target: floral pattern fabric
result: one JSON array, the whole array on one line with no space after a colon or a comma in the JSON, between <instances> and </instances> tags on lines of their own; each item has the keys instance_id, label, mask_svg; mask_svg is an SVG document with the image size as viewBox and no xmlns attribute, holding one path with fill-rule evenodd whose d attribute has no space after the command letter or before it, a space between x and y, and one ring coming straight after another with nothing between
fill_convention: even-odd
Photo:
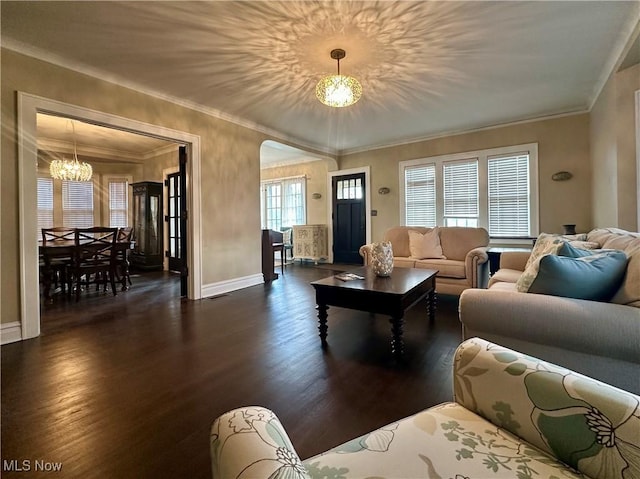
<instances>
[{"instance_id":1,"label":"floral pattern fabric","mask_svg":"<svg viewBox=\"0 0 640 479\"><path fill-rule=\"evenodd\" d=\"M222 416L213 424L211 443L214 479L280 478L345 479L358 478L399 479L544 478L553 479L586 477L596 479L640 479L640 397L570 371L474 337L462 343L456 352L454 364L454 402L436 406L362 436L314 457L301 462L278 420L270 410L254 407L235 410Z\"/></svg>"}]
</instances>

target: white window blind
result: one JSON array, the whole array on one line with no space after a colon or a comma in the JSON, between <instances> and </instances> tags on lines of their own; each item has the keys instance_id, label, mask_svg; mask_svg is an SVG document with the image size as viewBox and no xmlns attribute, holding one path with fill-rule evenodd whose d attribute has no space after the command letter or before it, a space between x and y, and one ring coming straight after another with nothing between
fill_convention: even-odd
<instances>
[{"instance_id":1,"label":"white window blind","mask_svg":"<svg viewBox=\"0 0 640 479\"><path fill-rule=\"evenodd\" d=\"M93 207L93 182L62 181L62 188L63 225L66 227L77 227L79 228L90 227L94 225Z\"/></svg>"},{"instance_id":2,"label":"white window blind","mask_svg":"<svg viewBox=\"0 0 640 479\"><path fill-rule=\"evenodd\" d=\"M444 163L443 167L444 181L444 214L445 226L477 226L479 213L478 182L478 159L472 159L470 160L456 161Z\"/></svg>"},{"instance_id":3,"label":"white window blind","mask_svg":"<svg viewBox=\"0 0 640 479\"><path fill-rule=\"evenodd\" d=\"M306 196L305 177L296 177L283 179L266 181L261 184L261 223L264 228L279 230L284 226L290 226L306 223Z\"/></svg>"},{"instance_id":4,"label":"white window blind","mask_svg":"<svg viewBox=\"0 0 640 479\"><path fill-rule=\"evenodd\" d=\"M488 158L488 208L489 230L490 235L495 237L516 236L528 236L530 232L529 154L520 154L501 157Z\"/></svg>"},{"instance_id":5,"label":"white window blind","mask_svg":"<svg viewBox=\"0 0 640 479\"><path fill-rule=\"evenodd\" d=\"M436 226L436 194L435 165L432 164L409 167L405 168L405 192L406 196L405 207L405 224L409 226L424 226L431 227Z\"/></svg>"},{"instance_id":6,"label":"white window blind","mask_svg":"<svg viewBox=\"0 0 640 479\"><path fill-rule=\"evenodd\" d=\"M108 183L109 201L109 221L110 227L128 227L128 182L126 178L110 178Z\"/></svg>"},{"instance_id":7,"label":"white window blind","mask_svg":"<svg viewBox=\"0 0 640 479\"><path fill-rule=\"evenodd\" d=\"M38 228L37 232L38 240L42 239L41 232L41 228L51 228L54 224L53 179L49 178L39 177L37 180L37 206Z\"/></svg>"}]
</instances>

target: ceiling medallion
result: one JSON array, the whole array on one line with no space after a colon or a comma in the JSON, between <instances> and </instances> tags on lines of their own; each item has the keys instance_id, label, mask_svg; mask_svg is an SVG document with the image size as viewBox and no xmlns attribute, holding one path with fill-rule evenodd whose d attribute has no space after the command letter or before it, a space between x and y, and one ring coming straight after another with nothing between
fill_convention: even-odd
<instances>
[{"instance_id":1,"label":"ceiling medallion","mask_svg":"<svg viewBox=\"0 0 640 479\"><path fill-rule=\"evenodd\" d=\"M360 98L362 94L362 87L358 80L350 76L340 75L340 60L346 56L346 52L341 49L335 49L331 51L331 58L337 60L338 74L326 76L319 81L316 87L316 95L319 101L324 104L331 107L344 107L349 106L357 102Z\"/></svg>"}]
</instances>

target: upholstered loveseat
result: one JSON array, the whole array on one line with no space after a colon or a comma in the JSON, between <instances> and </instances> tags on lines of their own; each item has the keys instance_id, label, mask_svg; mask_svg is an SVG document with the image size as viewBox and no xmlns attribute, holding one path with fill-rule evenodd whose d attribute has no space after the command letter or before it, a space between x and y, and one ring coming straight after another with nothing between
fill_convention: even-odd
<instances>
[{"instance_id":1,"label":"upholstered loveseat","mask_svg":"<svg viewBox=\"0 0 640 479\"><path fill-rule=\"evenodd\" d=\"M435 406L369 433L302 462L274 412L261 407L245 407L223 414L212 424L210 445L213 479L285 478L338 479L365 478L410 479L431 478L557 478L630 479L640 477L640 397L570 371L476 338L463 342L456 351L453 370L454 401Z\"/></svg>"},{"instance_id":2,"label":"upholstered loveseat","mask_svg":"<svg viewBox=\"0 0 640 479\"><path fill-rule=\"evenodd\" d=\"M517 281L523 275L529 254L520 252L502 253L500 268L491 279L487 290L466 290L460 297L459 311L463 329L463 338L480 337L563 366L640 395L640 234L610 228L591 230L584 239L591 247L623 251L628 258L626 272L620 285L610 301L598 301L517 291Z\"/></svg>"},{"instance_id":3,"label":"upholstered loveseat","mask_svg":"<svg viewBox=\"0 0 640 479\"><path fill-rule=\"evenodd\" d=\"M489 277L487 249L489 242L489 236L485 228L451 227L438 227L439 241L444 258L429 258L421 259L411 256L409 230L423 234L432 231L432 228L399 226L391 228L385 232L383 240L391 242L394 259L394 267L411 267L438 270L436 288L438 293L458 295L467 288L486 288ZM372 244L360 247L360 255L364 258L364 265L369 265L371 261Z\"/></svg>"}]
</instances>

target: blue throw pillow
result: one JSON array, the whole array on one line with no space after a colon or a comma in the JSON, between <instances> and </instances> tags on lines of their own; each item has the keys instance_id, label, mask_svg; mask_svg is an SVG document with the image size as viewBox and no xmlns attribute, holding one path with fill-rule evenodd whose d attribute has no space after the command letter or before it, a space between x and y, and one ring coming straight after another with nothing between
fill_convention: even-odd
<instances>
[{"instance_id":1,"label":"blue throw pillow","mask_svg":"<svg viewBox=\"0 0 640 479\"><path fill-rule=\"evenodd\" d=\"M595 254L596 253L592 250L581 249L573 247L569 242L565 242L559 249L557 254L561 256L569 257L574 258L578 258L588 256Z\"/></svg>"},{"instance_id":2,"label":"blue throw pillow","mask_svg":"<svg viewBox=\"0 0 640 479\"><path fill-rule=\"evenodd\" d=\"M624 278L628 259L624 252L612 250L599 252L578 257L548 255L541 258L538 273L528 291L532 293L543 294L598 301L609 301L616 293Z\"/></svg>"}]
</instances>

